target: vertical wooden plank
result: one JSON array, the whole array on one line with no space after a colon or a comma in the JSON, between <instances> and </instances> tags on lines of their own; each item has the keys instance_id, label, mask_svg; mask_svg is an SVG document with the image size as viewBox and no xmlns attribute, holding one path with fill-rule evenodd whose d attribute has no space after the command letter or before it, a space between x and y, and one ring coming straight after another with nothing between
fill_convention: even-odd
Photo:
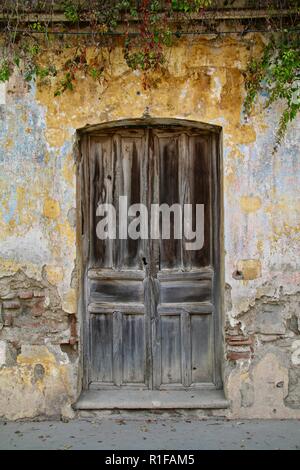
<instances>
[{"instance_id":1,"label":"vertical wooden plank","mask_svg":"<svg viewBox=\"0 0 300 470\"><path fill-rule=\"evenodd\" d=\"M122 384L123 370L122 342L122 313L119 311L115 311L113 314L113 381L116 386L120 386Z\"/></svg>"},{"instance_id":2,"label":"vertical wooden plank","mask_svg":"<svg viewBox=\"0 0 300 470\"><path fill-rule=\"evenodd\" d=\"M213 320L211 314L203 315L191 314L191 339L192 361L192 383L200 383L213 382Z\"/></svg>"},{"instance_id":3,"label":"vertical wooden plank","mask_svg":"<svg viewBox=\"0 0 300 470\"><path fill-rule=\"evenodd\" d=\"M156 389L160 388L161 380L161 331L160 318L157 311L157 306L159 302L159 282L157 279L157 274L160 262L160 240L149 239L147 245L146 253L147 261L146 271L147 277L145 280L145 298L147 309L147 313L149 320L149 347L151 347L149 365L151 366L150 381L150 387ZM159 151L158 140L153 130L148 130L146 143L148 152L147 189L147 202L148 212L150 215L151 204L159 204L159 189L160 185L159 170Z\"/></svg>"},{"instance_id":4,"label":"vertical wooden plank","mask_svg":"<svg viewBox=\"0 0 300 470\"><path fill-rule=\"evenodd\" d=\"M170 135L170 137L159 137L158 140L160 167L160 204L167 204L170 208L174 203L179 204L179 157L178 136ZM180 262L181 246L181 240L175 239L174 236L174 215L172 212L170 219L170 239L161 239L160 247L160 264L162 269L168 269L177 267Z\"/></svg>"},{"instance_id":5,"label":"vertical wooden plank","mask_svg":"<svg viewBox=\"0 0 300 470\"><path fill-rule=\"evenodd\" d=\"M182 365L181 363L182 371L182 382L185 387L190 387L192 380L192 373L191 368L192 370L191 359L191 333L190 316L189 312L185 311L181 313L181 349Z\"/></svg>"},{"instance_id":6,"label":"vertical wooden plank","mask_svg":"<svg viewBox=\"0 0 300 470\"><path fill-rule=\"evenodd\" d=\"M224 353L222 339L222 333L224 326L224 318L223 314L224 302L224 288L225 284L224 273L224 258L222 254L224 243L223 220L223 182L222 153L222 134L217 135L211 135L210 144L212 158L211 159L212 177L213 185L211 185L212 231L212 263L214 268L213 291L213 301L214 305L213 318L214 328L213 339L214 343L213 347L214 361L214 382L217 388L222 388L221 363L222 357L224 357Z\"/></svg>"},{"instance_id":7,"label":"vertical wooden plank","mask_svg":"<svg viewBox=\"0 0 300 470\"><path fill-rule=\"evenodd\" d=\"M147 332L150 334L149 341L149 345L152 349L151 360L147 363L152 367L150 382L152 382L152 388L155 389L159 388L161 381L161 336L160 319L157 313L157 308L159 293L159 283L157 279L151 276L147 276L144 281L145 299L145 306L149 320L149 327L151 324L151 329Z\"/></svg>"},{"instance_id":8,"label":"vertical wooden plank","mask_svg":"<svg viewBox=\"0 0 300 470\"><path fill-rule=\"evenodd\" d=\"M158 282L152 280L155 275L155 265L156 259L153 255L153 242L149 237L147 240L143 240L141 244L141 254L142 266L145 273L145 279L143 283L144 289L145 317L145 332L146 336L145 353L145 369L146 383L151 390L153 386L153 361L152 328L155 321L156 314L157 292L151 288L152 284ZM153 137L151 132L148 128L144 133L144 142L141 165L141 202L147 207L149 215L153 194L153 185L158 184L158 180L154 181L155 176L154 172L153 145ZM149 231L150 234L150 227L148 227Z\"/></svg>"},{"instance_id":9,"label":"vertical wooden plank","mask_svg":"<svg viewBox=\"0 0 300 470\"><path fill-rule=\"evenodd\" d=\"M144 315L132 314L123 314L123 331L122 335L123 343L123 378L122 383L137 383L144 384L145 380L145 320Z\"/></svg>"},{"instance_id":10,"label":"vertical wooden plank","mask_svg":"<svg viewBox=\"0 0 300 470\"><path fill-rule=\"evenodd\" d=\"M140 138L132 137L121 137L121 144L122 172L121 174L123 190L123 195L126 195L128 199L128 206L141 202L141 161L142 143ZM131 268L141 266L141 261L139 255L141 240L134 240L129 238L126 240L122 240L122 247L120 263L121 266Z\"/></svg>"},{"instance_id":11,"label":"vertical wooden plank","mask_svg":"<svg viewBox=\"0 0 300 470\"><path fill-rule=\"evenodd\" d=\"M92 315L90 320L91 326L91 381L97 381L105 383L111 383L113 379L113 320L111 314L98 314L96 315Z\"/></svg>"},{"instance_id":12,"label":"vertical wooden plank","mask_svg":"<svg viewBox=\"0 0 300 470\"><path fill-rule=\"evenodd\" d=\"M119 201L119 197L123 195L123 189L121 186L122 181L121 178L122 169L121 150L121 136L117 133L115 133L112 138L112 156L114 172L113 179L113 204L115 208L118 208ZM120 240L118 236L114 242L113 257L113 266L118 269L121 267L122 258L121 256L123 245L124 240ZM117 228L119 225L119 213L116 209L116 222Z\"/></svg>"},{"instance_id":13,"label":"vertical wooden plank","mask_svg":"<svg viewBox=\"0 0 300 470\"><path fill-rule=\"evenodd\" d=\"M192 267L192 255L191 251L185 249L184 224L184 204L192 204L193 202L194 189L193 166L193 156L189 148L189 141L190 137L186 133L182 133L179 140L179 153L180 157L179 162L179 192L180 202L182 209L183 218L182 229L183 237L181 241L181 263L183 270L189 271Z\"/></svg>"},{"instance_id":14,"label":"vertical wooden plank","mask_svg":"<svg viewBox=\"0 0 300 470\"><path fill-rule=\"evenodd\" d=\"M204 204L204 247L200 250L191 251L191 260L194 268L208 266L211 261L211 200L210 196L211 190L211 157L209 141L209 136L194 136L190 138L189 152L193 161L192 166L192 170L190 178L193 181L192 186L194 189L192 196L193 210L193 219L195 223L195 216L196 204Z\"/></svg>"},{"instance_id":15,"label":"vertical wooden plank","mask_svg":"<svg viewBox=\"0 0 300 470\"><path fill-rule=\"evenodd\" d=\"M180 384L182 381L181 337L180 315L162 315L160 319L161 325L161 370L162 384Z\"/></svg>"},{"instance_id":16,"label":"vertical wooden plank","mask_svg":"<svg viewBox=\"0 0 300 470\"><path fill-rule=\"evenodd\" d=\"M124 139L120 133L118 137L120 140L120 147L119 152L117 155L117 175L116 182L117 194L120 196L127 196L128 204L128 208L131 203L132 171L133 149L133 142ZM117 265L118 269L122 269L128 264L129 260L129 239L118 239L117 243L119 245L117 257L118 261ZM118 221L120 220L121 214L118 213ZM118 208L117 201L115 208ZM126 217L128 222L127 214Z\"/></svg>"},{"instance_id":17,"label":"vertical wooden plank","mask_svg":"<svg viewBox=\"0 0 300 470\"><path fill-rule=\"evenodd\" d=\"M114 190L113 198L115 207L117 211L117 229L119 226L120 214L118 213L119 201L120 196L127 196L128 207L133 204L141 202L141 185L142 173L141 162L144 146L142 141L143 131L136 133L131 137L130 135L123 135L121 131L113 135L113 158L115 163ZM115 244L115 266L119 269L134 268L141 269L142 265L140 257L140 248L142 244L140 239L134 240L130 238L125 239L117 237Z\"/></svg>"},{"instance_id":18,"label":"vertical wooden plank","mask_svg":"<svg viewBox=\"0 0 300 470\"><path fill-rule=\"evenodd\" d=\"M96 257L95 256L95 241L96 237L95 230L95 212L94 212L96 192L95 190L97 169L96 168L97 162L97 158L96 149L94 141L90 140L89 151L89 230L90 246L89 259L90 265L94 265Z\"/></svg>"},{"instance_id":19,"label":"vertical wooden plank","mask_svg":"<svg viewBox=\"0 0 300 470\"><path fill-rule=\"evenodd\" d=\"M94 264L98 266L111 268L113 265L113 258L112 260L114 240L109 239L101 240L96 236L96 225L101 218L95 216L99 204L110 204L113 202L112 197L112 192L114 181L114 174L113 161L111 157L112 145L110 136L106 137L98 138L93 139L91 151L94 154L92 159L94 167L93 188L93 217L95 221L93 225L93 231L91 235L91 243L95 245L94 253L95 259Z\"/></svg>"}]
</instances>

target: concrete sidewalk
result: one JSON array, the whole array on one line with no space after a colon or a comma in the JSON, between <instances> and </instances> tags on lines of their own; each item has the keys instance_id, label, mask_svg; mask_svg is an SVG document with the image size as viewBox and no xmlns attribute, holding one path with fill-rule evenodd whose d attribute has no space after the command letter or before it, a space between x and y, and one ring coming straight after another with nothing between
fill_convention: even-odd
<instances>
[{"instance_id":1,"label":"concrete sidewalk","mask_svg":"<svg viewBox=\"0 0 300 470\"><path fill-rule=\"evenodd\" d=\"M108 416L81 418L64 423L60 421L0 422L0 449L81 449L132 450L147 449L160 450L240 449L300 449L300 420L277 420L229 421L218 419L199 420L199 418L182 416L176 417L141 414L137 416L114 415Z\"/></svg>"}]
</instances>

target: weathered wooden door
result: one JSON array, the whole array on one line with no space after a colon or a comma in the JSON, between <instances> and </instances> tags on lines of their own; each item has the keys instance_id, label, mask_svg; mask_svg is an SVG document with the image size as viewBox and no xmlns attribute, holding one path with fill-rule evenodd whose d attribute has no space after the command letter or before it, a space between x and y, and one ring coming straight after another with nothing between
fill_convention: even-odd
<instances>
[{"instance_id":1,"label":"weathered wooden door","mask_svg":"<svg viewBox=\"0 0 300 470\"><path fill-rule=\"evenodd\" d=\"M86 386L90 388L113 388L128 387L142 389L185 389L204 387L221 387L218 362L219 334L218 289L218 201L217 134L191 126L130 123L123 127L96 130L82 137L82 210L85 265L85 360ZM151 238L151 204L167 204L169 208L175 203L180 204L184 211L184 204L204 204L204 246L195 251L186 249L186 238L174 239L174 216L171 212L171 239ZM148 239L131 239L116 233L116 238L101 240L96 236L97 224L101 218L97 215L98 204L111 203L116 209L117 230L121 215L119 204L119 196L127 196L128 205L143 203L148 210ZM133 219L128 216L128 224Z\"/></svg>"}]
</instances>

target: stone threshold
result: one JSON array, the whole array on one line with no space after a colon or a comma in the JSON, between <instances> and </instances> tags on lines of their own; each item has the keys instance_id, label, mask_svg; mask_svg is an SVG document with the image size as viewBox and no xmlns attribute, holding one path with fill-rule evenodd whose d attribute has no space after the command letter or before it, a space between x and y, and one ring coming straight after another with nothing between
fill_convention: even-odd
<instances>
[{"instance_id":1,"label":"stone threshold","mask_svg":"<svg viewBox=\"0 0 300 470\"><path fill-rule=\"evenodd\" d=\"M78 410L101 410L118 409L122 410L131 409L133 410L142 409L225 409L229 407L229 402L225 397L223 390L211 390L202 389L190 391L176 391L170 390L166 391L150 390L123 390L93 390L83 391L77 402L73 407Z\"/></svg>"}]
</instances>

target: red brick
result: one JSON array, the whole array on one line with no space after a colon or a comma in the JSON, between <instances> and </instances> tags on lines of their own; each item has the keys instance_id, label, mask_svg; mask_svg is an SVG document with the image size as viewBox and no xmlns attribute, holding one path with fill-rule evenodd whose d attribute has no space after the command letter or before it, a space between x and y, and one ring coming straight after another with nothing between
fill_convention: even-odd
<instances>
[{"instance_id":1,"label":"red brick","mask_svg":"<svg viewBox=\"0 0 300 470\"><path fill-rule=\"evenodd\" d=\"M4 313L2 314L4 326L8 326L9 327L13 325L13 317L11 313Z\"/></svg>"},{"instance_id":2,"label":"red brick","mask_svg":"<svg viewBox=\"0 0 300 470\"><path fill-rule=\"evenodd\" d=\"M20 291L18 295L20 299L22 299L26 300L27 299L31 299L33 296L33 291Z\"/></svg>"},{"instance_id":3,"label":"red brick","mask_svg":"<svg viewBox=\"0 0 300 470\"><path fill-rule=\"evenodd\" d=\"M77 337L70 337L69 344L73 346L74 345L76 344L78 340Z\"/></svg>"},{"instance_id":4,"label":"red brick","mask_svg":"<svg viewBox=\"0 0 300 470\"><path fill-rule=\"evenodd\" d=\"M36 317L40 316L45 312L44 301L45 300L39 300L33 305L31 311L32 315Z\"/></svg>"},{"instance_id":5,"label":"red brick","mask_svg":"<svg viewBox=\"0 0 300 470\"><path fill-rule=\"evenodd\" d=\"M17 309L21 307L19 306L21 306L19 301L17 300L13 300L9 301L4 301L2 305L4 309Z\"/></svg>"},{"instance_id":6,"label":"red brick","mask_svg":"<svg viewBox=\"0 0 300 470\"><path fill-rule=\"evenodd\" d=\"M70 328L70 338L69 342L72 346L73 345L77 343L77 325L76 318L75 314L71 314L70 316L69 314Z\"/></svg>"},{"instance_id":7,"label":"red brick","mask_svg":"<svg viewBox=\"0 0 300 470\"><path fill-rule=\"evenodd\" d=\"M234 335L235 334L226 336L226 340L233 340L231 341L235 340L239 341L240 340L244 340L246 337L243 335L238 335L240 334Z\"/></svg>"},{"instance_id":8,"label":"red brick","mask_svg":"<svg viewBox=\"0 0 300 470\"><path fill-rule=\"evenodd\" d=\"M252 343L253 343L251 338L246 338L239 340L233 339L227 340L227 344L231 346L237 346L252 345Z\"/></svg>"},{"instance_id":9,"label":"red brick","mask_svg":"<svg viewBox=\"0 0 300 470\"><path fill-rule=\"evenodd\" d=\"M227 359L229 360L236 361L242 359L248 359L251 357L251 353L249 352L234 352L232 351L227 353Z\"/></svg>"}]
</instances>

